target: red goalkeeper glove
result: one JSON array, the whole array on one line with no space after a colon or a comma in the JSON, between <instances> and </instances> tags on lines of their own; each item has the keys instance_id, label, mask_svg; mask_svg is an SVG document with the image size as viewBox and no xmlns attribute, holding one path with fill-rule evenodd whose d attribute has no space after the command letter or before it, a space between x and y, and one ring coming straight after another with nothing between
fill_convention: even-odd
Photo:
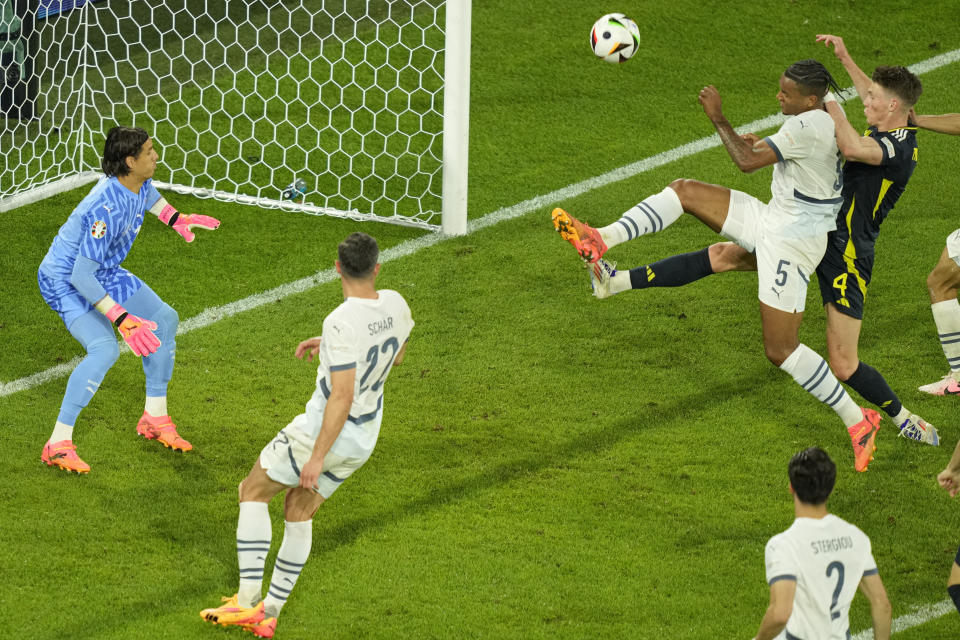
<instances>
[{"instance_id":1,"label":"red goalkeeper glove","mask_svg":"<svg viewBox=\"0 0 960 640\"><path fill-rule=\"evenodd\" d=\"M129 313L120 304L115 304L104 315L116 326L125 341L134 353L139 356L147 356L157 351L161 343L153 332L158 328L155 322L137 317Z\"/></svg>"},{"instance_id":2,"label":"red goalkeeper glove","mask_svg":"<svg viewBox=\"0 0 960 640\"><path fill-rule=\"evenodd\" d=\"M173 207L169 205L164 206L158 217L160 221L170 226L188 242L192 242L195 237L191 230L195 227L211 230L217 229L220 224L219 220L209 216L197 214L188 215L179 212Z\"/></svg>"}]
</instances>

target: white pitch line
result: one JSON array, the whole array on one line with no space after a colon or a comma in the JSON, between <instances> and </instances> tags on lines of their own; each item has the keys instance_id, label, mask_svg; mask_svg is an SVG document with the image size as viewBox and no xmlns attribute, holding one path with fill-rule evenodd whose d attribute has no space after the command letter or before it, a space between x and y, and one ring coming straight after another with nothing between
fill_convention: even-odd
<instances>
[{"instance_id":1,"label":"white pitch line","mask_svg":"<svg viewBox=\"0 0 960 640\"><path fill-rule=\"evenodd\" d=\"M720 138L714 134L597 176L492 212L468 223L467 235L487 227L516 218L563 200L573 198L588 192L635 176L686 157L721 145ZM334 269L327 269L310 276L228 304L210 308L180 323L177 335L181 335L288 296L303 292L336 279ZM0 382L0 398L24 391L70 374L82 358L78 357L70 361L32 375L9 382ZM450 238L437 233L404 242L382 252L381 263L404 257ZM960 59L960 48L909 66L915 73L922 74L956 62ZM781 114L774 114L736 128L738 132L757 132L779 125L786 118ZM121 350L128 350L121 340Z\"/></svg>"},{"instance_id":2,"label":"white pitch line","mask_svg":"<svg viewBox=\"0 0 960 640\"><path fill-rule=\"evenodd\" d=\"M953 601L948 598L942 601L934 604L920 606L912 613L901 616L892 621L892 633L897 633L918 626L935 619L956 611ZM872 629L869 629L852 636L852 640L873 640L874 636Z\"/></svg>"}]
</instances>

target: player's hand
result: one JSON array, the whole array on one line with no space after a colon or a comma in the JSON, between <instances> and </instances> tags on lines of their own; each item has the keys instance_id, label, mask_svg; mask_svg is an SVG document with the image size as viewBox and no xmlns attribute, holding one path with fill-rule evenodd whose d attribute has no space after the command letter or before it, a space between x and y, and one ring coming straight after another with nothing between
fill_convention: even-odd
<instances>
[{"instance_id":1,"label":"player's hand","mask_svg":"<svg viewBox=\"0 0 960 640\"><path fill-rule=\"evenodd\" d=\"M316 490L319 477L323 470L323 459L318 460L311 458L303 467L300 474L300 481L299 486L305 489Z\"/></svg>"},{"instance_id":2,"label":"player's hand","mask_svg":"<svg viewBox=\"0 0 960 640\"><path fill-rule=\"evenodd\" d=\"M937 476L937 479L942 488L948 491L951 498L955 497L960 490L960 473L953 471L948 467Z\"/></svg>"},{"instance_id":3,"label":"player's hand","mask_svg":"<svg viewBox=\"0 0 960 640\"><path fill-rule=\"evenodd\" d=\"M304 355L306 354L308 362L313 360L318 355L321 338L319 337L314 337L300 342L296 348L295 355L298 359L303 359Z\"/></svg>"},{"instance_id":4,"label":"player's hand","mask_svg":"<svg viewBox=\"0 0 960 640\"><path fill-rule=\"evenodd\" d=\"M755 134L751 133L741 134L741 138L746 142L752 147L761 141L761 138Z\"/></svg>"},{"instance_id":5,"label":"player's hand","mask_svg":"<svg viewBox=\"0 0 960 640\"><path fill-rule=\"evenodd\" d=\"M130 314L121 305L115 304L105 312L105 316L116 326L122 337L134 353L139 356L147 356L157 351L161 342L153 332L158 328L155 322ZM106 299L111 301L108 296Z\"/></svg>"},{"instance_id":6,"label":"player's hand","mask_svg":"<svg viewBox=\"0 0 960 640\"><path fill-rule=\"evenodd\" d=\"M816 37L816 42L824 42L828 48L833 45L835 54L837 58L843 60L849 56L842 38L841 37L827 34L818 34Z\"/></svg>"},{"instance_id":7,"label":"player's hand","mask_svg":"<svg viewBox=\"0 0 960 640\"><path fill-rule=\"evenodd\" d=\"M157 328L157 323L141 318L128 313L117 327L123 338L134 353L139 356L147 356L157 351L162 342L153 333Z\"/></svg>"},{"instance_id":8,"label":"player's hand","mask_svg":"<svg viewBox=\"0 0 960 640\"><path fill-rule=\"evenodd\" d=\"M181 213L171 226L179 234L189 243L193 241L195 236L191 229L198 228L210 230L214 230L218 228L220 224L219 220L209 216L198 214L191 214L189 215Z\"/></svg>"},{"instance_id":9,"label":"player's hand","mask_svg":"<svg viewBox=\"0 0 960 640\"><path fill-rule=\"evenodd\" d=\"M698 99L710 121L715 121L723 118L722 109L722 101L718 91L712 84L703 88L699 93Z\"/></svg>"}]
</instances>

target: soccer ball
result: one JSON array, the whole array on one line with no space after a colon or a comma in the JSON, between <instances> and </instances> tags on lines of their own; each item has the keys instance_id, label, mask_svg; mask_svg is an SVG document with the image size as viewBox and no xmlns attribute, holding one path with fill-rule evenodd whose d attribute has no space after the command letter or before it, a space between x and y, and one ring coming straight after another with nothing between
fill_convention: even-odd
<instances>
[{"instance_id":1,"label":"soccer ball","mask_svg":"<svg viewBox=\"0 0 960 640\"><path fill-rule=\"evenodd\" d=\"M610 63L620 63L624 62L634 55L639 45L639 28L635 22L621 13L610 13L602 17L594 23L590 33L590 42L592 50L596 56Z\"/></svg>"}]
</instances>

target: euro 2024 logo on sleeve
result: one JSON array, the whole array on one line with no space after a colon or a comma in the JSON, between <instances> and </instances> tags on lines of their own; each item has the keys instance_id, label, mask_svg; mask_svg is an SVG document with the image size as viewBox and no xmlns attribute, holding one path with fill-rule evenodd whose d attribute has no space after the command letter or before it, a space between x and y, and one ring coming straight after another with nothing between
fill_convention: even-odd
<instances>
[{"instance_id":1,"label":"euro 2024 logo on sleeve","mask_svg":"<svg viewBox=\"0 0 960 640\"><path fill-rule=\"evenodd\" d=\"M91 234L94 238L99 239L105 235L106 231L106 223L102 220L97 220L93 225L91 229Z\"/></svg>"}]
</instances>

